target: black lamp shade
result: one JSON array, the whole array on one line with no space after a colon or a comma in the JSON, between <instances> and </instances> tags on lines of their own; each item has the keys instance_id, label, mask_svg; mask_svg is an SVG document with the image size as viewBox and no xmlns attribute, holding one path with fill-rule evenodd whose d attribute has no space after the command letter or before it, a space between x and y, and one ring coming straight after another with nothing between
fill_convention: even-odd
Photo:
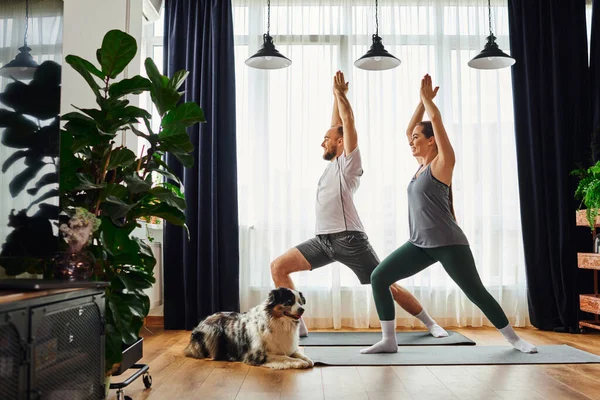
<instances>
[{"instance_id":1,"label":"black lamp shade","mask_svg":"<svg viewBox=\"0 0 600 400\"><path fill-rule=\"evenodd\" d=\"M33 59L30 53L31 49L24 45L23 47L19 48L20 52L13 60L1 68L0 69L0 76L5 77L11 77L20 80L24 80L33 79L34 74L39 66Z\"/></svg>"},{"instance_id":2,"label":"black lamp shade","mask_svg":"<svg viewBox=\"0 0 600 400\"><path fill-rule=\"evenodd\" d=\"M366 70L385 70L394 68L400 65L401 61L385 50L383 45L381 42L382 38L375 34L373 36L373 43L372 45L365 55L355 61L354 65L358 68Z\"/></svg>"},{"instance_id":3,"label":"black lamp shade","mask_svg":"<svg viewBox=\"0 0 600 400\"><path fill-rule=\"evenodd\" d=\"M284 56L276 50L271 36L264 34L263 37L264 41L263 45L259 51L245 61L248 66L259 69L279 69L287 67L293 62Z\"/></svg>"},{"instance_id":4,"label":"black lamp shade","mask_svg":"<svg viewBox=\"0 0 600 400\"><path fill-rule=\"evenodd\" d=\"M484 48L478 55L468 62L469 66L476 69L499 69L511 66L517 61L502 51L495 42L496 37L492 34L487 37L487 42L484 47Z\"/></svg>"}]
</instances>

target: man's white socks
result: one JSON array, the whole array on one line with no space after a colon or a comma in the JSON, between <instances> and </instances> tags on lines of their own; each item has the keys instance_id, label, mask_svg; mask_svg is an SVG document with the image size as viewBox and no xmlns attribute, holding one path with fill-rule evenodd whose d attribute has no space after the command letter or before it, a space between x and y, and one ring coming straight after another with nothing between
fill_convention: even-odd
<instances>
[{"instance_id":1,"label":"man's white socks","mask_svg":"<svg viewBox=\"0 0 600 400\"><path fill-rule=\"evenodd\" d=\"M431 335L437 338L443 337L447 337L448 333L432 319L424 309L417 315L414 316L425 324L428 330L430 331Z\"/></svg>"},{"instance_id":2,"label":"man's white socks","mask_svg":"<svg viewBox=\"0 0 600 400\"><path fill-rule=\"evenodd\" d=\"M537 348L533 345L520 338L514 330L510 324L505 327L499 330L509 343L516 349L522 352L527 353L536 353L538 352Z\"/></svg>"},{"instance_id":3,"label":"man's white socks","mask_svg":"<svg viewBox=\"0 0 600 400\"><path fill-rule=\"evenodd\" d=\"M389 321L380 321L381 325L382 333L382 340L378 342L371 347L360 350L361 354L389 353L394 353L398 351L395 328L396 322L394 319Z\"/></svg>"}]
</instances>

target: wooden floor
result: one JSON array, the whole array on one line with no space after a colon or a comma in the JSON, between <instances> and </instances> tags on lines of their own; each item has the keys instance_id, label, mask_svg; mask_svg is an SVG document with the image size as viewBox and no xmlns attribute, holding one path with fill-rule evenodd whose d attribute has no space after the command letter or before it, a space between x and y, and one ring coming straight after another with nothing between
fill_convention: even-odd
<instances>
[{"instance_id":1,"label":"wooden floor","mask_svg":"<svg viewBox=\"0 0 600 400\"><path fill-rule=\"evenodd\" d=\"M569 400L600 400L600 364L484 366L431 366L349 367L318 367L308 370L293 370L277 371L235 363L204 361L184 357L182 351L189 339L190 331L164 331L160 328L149 327L145 334L144 357L141 362L149 364L153 382L151 389L145 390L140 378L125 388L125 394L135 399L266 399L314 400L325 399L429 399L434 400L457 399L489 400L494 399L525 400L562 399ZM517 329L519 334L536 345L565 344L600 355L600 333L566 334L544 332L533 329ZM453 329L476 341L478 345L506 345L499 332L491 328L460 328ZM126 375L113 378L113 382L123 381ZM115 391L111 390L109 399L116 399Z\"/></svg>"}]
</instances>

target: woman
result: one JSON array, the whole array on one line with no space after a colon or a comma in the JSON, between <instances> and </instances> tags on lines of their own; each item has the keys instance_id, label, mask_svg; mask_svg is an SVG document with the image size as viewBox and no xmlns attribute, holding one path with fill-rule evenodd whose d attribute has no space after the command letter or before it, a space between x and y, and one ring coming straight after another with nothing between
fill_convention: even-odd
<instances>
[{"instance_id":1,"label":"woman","mask_svg":"<svg viewBox=\"0 0 600 400\"><path fill-rule=\"evenodd\" d=\"M536 347L520 338L509 324L506 316L500 306L483 285L477 271L467 238L457 224L453 215L451 191L450 187L455 163L455 154L442 122L440 113L433 100L439 88L433 89L431 77L426 74L421 83L420 95L421 100L408 126L407 135L413 156L417 158L420 167L408 186L409 221L410 239L378 265L371 276L373 294L381 324L383 337L381 341L368 348L361 350L362 354L389 352L397 352L394 303L389 288L392 283L413 275L439 261L449 275L465 293L472 302L477 305L514 348L525 353L537 353ZM430 122L421 122L425 110L430 118Z\"/></svg>"}]
</instances>

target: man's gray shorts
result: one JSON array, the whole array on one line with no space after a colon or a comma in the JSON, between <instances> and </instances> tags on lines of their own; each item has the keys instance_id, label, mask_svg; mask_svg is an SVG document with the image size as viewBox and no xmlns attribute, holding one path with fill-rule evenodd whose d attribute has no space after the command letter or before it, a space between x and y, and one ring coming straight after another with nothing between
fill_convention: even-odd
<instances>
[{"instance_id":1,"label":"man's gray shorts","mask_svg":"<svg viewBox=\"0 0 600 400\"><path fill-rule=\"evenodd\" d=\"M376 254L371 246L365 233L356 231L346 231L338 233L319 235L296 246L296 247L311 265L311 270L324 266L336 261L340 262L350 268L357 276L361 284L369 284L371 280L371 274L380 262Z\"/></svg>"}]
</instances>

